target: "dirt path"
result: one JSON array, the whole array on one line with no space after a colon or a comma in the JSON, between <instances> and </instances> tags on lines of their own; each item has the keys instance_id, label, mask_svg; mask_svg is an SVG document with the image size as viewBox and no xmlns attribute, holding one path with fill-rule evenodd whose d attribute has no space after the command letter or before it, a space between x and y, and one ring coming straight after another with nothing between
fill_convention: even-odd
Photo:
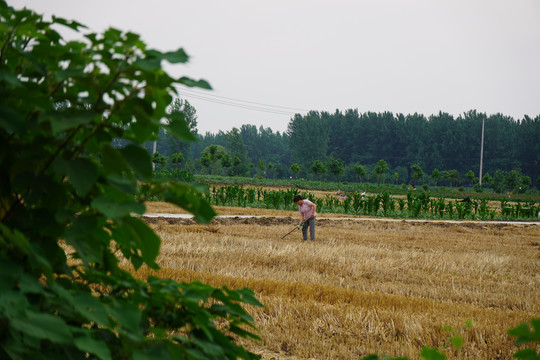
<instances>
[{"instance_id":1,"label":"dirt path","mask_svg":"<svg viewBox=\"0 0 540 360\"><path fill-rule=\"evenodd\" d=\"M317 219L319 222L324 221L370 221L393 222L437 223L460 224L479 224L484 225L488 224L519 225L540 225L540 221L507 221L485 220L456 220L434 219L401 219L387 218L365 217L318 216ZM220 221L230 219L242 221L246 223L250 223L287 224L297 222L297 217L284 215L280 216L250 215L238 215L230 214L228 215L218 215L213 219ZM147 219L193 219L193 215L189 214L157 213L151 213L142 215Z\"/></svg>"}]
</instances>

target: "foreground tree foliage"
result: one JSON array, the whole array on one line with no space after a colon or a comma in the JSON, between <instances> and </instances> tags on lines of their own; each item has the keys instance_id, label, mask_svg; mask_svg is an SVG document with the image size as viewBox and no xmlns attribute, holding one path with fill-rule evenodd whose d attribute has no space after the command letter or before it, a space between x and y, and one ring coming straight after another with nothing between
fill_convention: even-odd
<instances>
[{"instance_id":1,"label":"foreground tree foliage","mask_svg":"<svg viewBox=\"0 0 540 360\"><path fill-rule=\"evenodd\" d=\"M150 359L253 358L257 357L234 342L239 338L258 339L252 319L242 306L247 304L261 306L251 291L212 287L199 283L182 283L151 277L145 281L137 279L119 264L124 259L135 269L145 266L158 270L156 260L160 247L160 238L138 217L145 212L144 199L136 196L139 179L145 183L145 194L159 194L171 202L191 211L200 222L208 222L216 214L200 196L205 189L185 184L152 180L152 157L140 144L155 140L161 127L183 140L192 140L193 136L181 115L163 125L161 121L179 84L209 88L208 83L187 78L174 79L162 70L161 62L184 63L189 59L184 51L162 52L147 49L138 35L110 29L103 34L88 33L79 41L66 42L56 30L64 26L82 34L84 26L55 17L50 22L29 10L16 10L0 0L0 326L0 359ZM115 140L127 145L120 148L112 146Z\"/></svg>"}]
</instances>

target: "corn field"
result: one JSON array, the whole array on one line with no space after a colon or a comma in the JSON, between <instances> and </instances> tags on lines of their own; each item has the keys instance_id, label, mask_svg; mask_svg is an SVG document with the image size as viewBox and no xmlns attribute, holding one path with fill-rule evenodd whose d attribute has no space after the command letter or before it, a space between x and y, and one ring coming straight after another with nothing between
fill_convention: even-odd
<instances>
[{"instance_id":1,"label":"corn field","mask_svg":"<svg viewBox=\"0 0 540 360\"><path fill-rule=\"evenodd\" d=\"M394 197L387 192L368 195L359 192L332 194L316 195L307 191L299 191L295 189L277 190L271 190L260 187L256 188L247 188L237 185L228 185L219 187L213 186L205 198L211 205L260 208L280 210L296 210L296 205L293 201L294 196L298 194L316 203L319 212L330 212L354 215L389 217L451 219L465 219L500 220L529 219L538 217L540 210L540 204L533 202L523 203L519 202L511 203L505 200L500 201L500 205L496 206L493 201L489 201L485 199L451 200L443 198L432 198L428 192L409 192L406 197Z\"/></svg>"}]
</instances>

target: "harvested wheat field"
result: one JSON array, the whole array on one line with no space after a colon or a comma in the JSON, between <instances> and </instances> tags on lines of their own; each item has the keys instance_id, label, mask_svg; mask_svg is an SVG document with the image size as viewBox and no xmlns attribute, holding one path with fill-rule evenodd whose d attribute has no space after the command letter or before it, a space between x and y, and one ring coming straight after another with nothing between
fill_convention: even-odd
<instances>
[{"instance_id":1,"label":"harvested wheat field","mask_svg":"<svg viewBox=\"0 0 540 360\"><path fill-rule=\"evenodd\" d=\"M423 344L445 351L449 359L510 359L517 348L507 333L508 329L540 315L540 226L527 224L451 223L420 221L374 221L319 214L317 221L317 237L315 242L303 242L298 230L281 240L298 223L297 212L218 208L218 214L247 214L261 216L254 218L232 217L214 219L210 225L200 225L189 219L145 218L162 238L162 247L158 262L162 268L158 275L180 281L200 280L215 286L225 285L231 288L248 287L257 293L265 308L249 308L263 339L260 343L245 343L245 346L265 359L356 359L374 353L418 359ZM149 213L179 212L159 203L148 205ZM464 341L462 349L456 350L449 346L449 336L460 335ZM138 276L146 276L144 268ZM472 321L472 326L465 328L465 324Z\"/></svg>"}]
</instances>

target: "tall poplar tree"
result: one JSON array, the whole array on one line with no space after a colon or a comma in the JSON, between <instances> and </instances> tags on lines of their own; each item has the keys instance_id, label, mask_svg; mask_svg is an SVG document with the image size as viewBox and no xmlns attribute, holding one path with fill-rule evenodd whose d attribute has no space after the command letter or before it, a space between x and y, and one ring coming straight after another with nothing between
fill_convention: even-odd
<instances>
[{"instance_id":1,"label":"tall poplar tree","mask_svg":"<svg viewBox=\"0 0 540 360\"><path fill-rule=\"evenodd\" d=\"M289 124L287 131L292 158L292 161L309 167L315 160L325 159L327 154L328 144L329 139L328 132L327 121L323 118L319 112L314 111L310 111L307 115L303 116L296 114Z\"/></svg>"}]
</instances>

